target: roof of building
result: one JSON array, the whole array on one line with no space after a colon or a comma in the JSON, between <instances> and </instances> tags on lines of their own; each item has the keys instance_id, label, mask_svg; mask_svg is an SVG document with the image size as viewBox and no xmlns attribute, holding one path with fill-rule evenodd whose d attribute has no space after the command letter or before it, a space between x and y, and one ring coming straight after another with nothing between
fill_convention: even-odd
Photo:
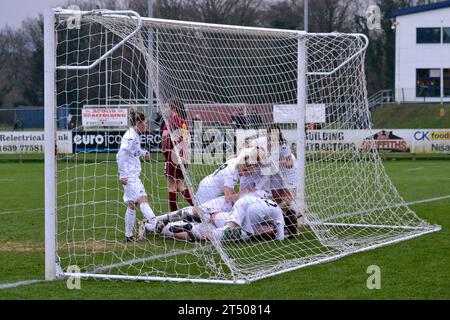
<instances>
[{"instance_id":1,"label":"roof of building","mask_svg":"<svg viewBox=\"0 0 450 320\"><path fill-rule=\"evenodd\" d=\"M446 0L448 1L443 1L441 2L424 5L407 8L400 9L394 10L392 11L391 16L394 17L411 14L424 12L432 10L440 9L450 7L450 0Z\"/></svg>"}]
</instances>

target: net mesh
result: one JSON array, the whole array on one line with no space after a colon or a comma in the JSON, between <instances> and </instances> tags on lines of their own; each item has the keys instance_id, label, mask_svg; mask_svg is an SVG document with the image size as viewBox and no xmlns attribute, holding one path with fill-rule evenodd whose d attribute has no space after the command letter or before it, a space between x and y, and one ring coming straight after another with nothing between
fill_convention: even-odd
<instances>
[{"instance_id":1,"label":"net mesh","mask_svg":"<svg viewBox=\"0 0 450 320\"><path fill-rule=\"evenodd\" d=\"M82 66L92 64L116 44L136 29L137 21L129 16L83 15L79 29L69 29L64 17L57 17L56 78L57 108L69 108L72 118L71 124L74 152L70 154L57 153L57 222L58 260L64 270L71 265L78 265L84 273L161 278L165 279L254 280L284 271L305 266L428 232L434 228L409 209L387 176L379 156L370 137L365 148L343 147L338 143L331 143L325 149L309 141L316 137L328 138L340 130L371 128L365 120L368 113L364 68L364 38L350 34L308 34L183 23L152 19L145 19L139 32L95 67L85 70L69 70L60 66ZM305 193L305 203L297 203L304 216L296 236L280 240L225 241L212 237L207 241L184 241L149 233L144 241L126 242L124 230L126 205L123 201L123 188L119 182L116 155L121 137L128 128L108 126L84 128L81 121L82 109L89 105L126 108L137 107L146 113L154 134L142 135L142 148L152 151L149 161L142 161L141 179L148 195L149 204L157 216L169 212L167 180L164 174L164 158L159 151L160 123L155 121L154 110L158 110L165 121L170 122L167 106L172 97L178 97L185 104L189 137L185 156L175 153L196 207L200 206L198 194L200 182L231 157L239 152L244 142L251 144L258 137L267 137L267 129L274 124L274 106L297 105L299 63L306 66L307 104L325 106L325 121L319 125L306 127L305 183L290 188L291 194ZM294 157L300 156L296 116L298 109L294 109L291 122L279 124ZM150 81L156 96L156 105L148 108ZM298 61L299 40L306 49L306 61ZM190 206L179 194L179 208ZM177 132L169 126L170 137L175 140ZM143 217L137 212L138 221Z\"/></svg>"}]
</instances>

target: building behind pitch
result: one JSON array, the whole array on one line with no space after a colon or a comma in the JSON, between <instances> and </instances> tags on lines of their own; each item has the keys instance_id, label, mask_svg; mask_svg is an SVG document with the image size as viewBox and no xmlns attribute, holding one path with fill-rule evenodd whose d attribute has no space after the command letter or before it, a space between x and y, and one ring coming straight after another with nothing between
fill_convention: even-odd
<instances>
[{"instance_id":1,"label":"building behind pitch","mask_svg":"<svg viewBox=\"0 0 450 320\"><path fill-rule=\"evenodd\" d=\"M392 12L393 22L392 28L395 29L396 48L395 57L395 101L400 102L450 102L450 0L431 4L396 10Z\"/></svg>"}]
</instances>

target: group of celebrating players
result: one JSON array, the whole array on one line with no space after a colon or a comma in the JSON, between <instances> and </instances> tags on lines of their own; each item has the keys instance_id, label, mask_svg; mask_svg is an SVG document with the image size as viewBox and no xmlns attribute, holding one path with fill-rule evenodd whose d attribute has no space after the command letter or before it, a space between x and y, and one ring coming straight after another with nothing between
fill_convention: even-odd
<instances>
[{"instance_id":1,"label":"group of celebrating players","mask_svg":"<svg viewBox=\"0 0 450 320\"><path fill-rule=\"evenodd\" d=\"M182 102L178 97L169 101L166 119L162 135L162 150L165 160L164 173L167 179L170 212L156 216L149 205L145 188L140 180L141 168L140 158L149 160L149 152L141 148L139 135L148 130L145 114L134 109L130 111L131 128L124 134L117 156L120 182L124 190L123 200L127 205L125 216L125 233L126 241L144 240L149 233L181 240L197 241L206 240L234 240L273 239L280 240L297 235L298 220L302 215L293 196L296 188L297 166L295 158L277 125L269 127L265 136L247 138L242 148L212 173L200 181L195 196L195 207L189 191L184 185L183 169L187 171L187 164L179 163L180 149L175 152L176 145L183 141L188 141L187 116ZM179 210L177 200L177 193L181 193L191 206ZM134 234L137 204L145 218L139 223L138 232ZM168 133L181 132L179 136ZM234 191L239 182L239 192Z\"/></svg>"}]
</instances>

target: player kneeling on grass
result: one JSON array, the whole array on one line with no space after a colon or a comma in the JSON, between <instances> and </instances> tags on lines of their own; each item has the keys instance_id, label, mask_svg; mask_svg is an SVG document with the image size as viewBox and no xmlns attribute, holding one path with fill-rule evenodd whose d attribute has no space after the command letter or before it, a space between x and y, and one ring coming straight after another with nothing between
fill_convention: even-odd
<instances>
[{"instance_id":1,"label":"player kneeling on grass","mask_svg":"<svg viewBox=\"0 0 450 320\"><path fill-rule=\"evenodd\" d=\"M174 238L178 240L198 241L215 239L222 240L279 240L297 235L297 219L294 211L288 208L288 205L284 204L285 212L274 202L270 200L256 196L247 195L236 202L231 212L221 212L225 203L224 197L220 197L201 206L201 210L203 213L203 223L201 223L199 212L196 207L189 207L167 214L157 217L158 220L164 221L165 226L161 232L161 236ZM140 228L140 232L141 238L145 237L146 228L151 228L152 226L146 223L141 223ZM183 219L183 221L176 221L179 219Z\"/></svg>"},{"instance_id":2,"label":"player kneeling on grass","mask_svg":"<svg viewBox=\"0 0 450 320\"><path fill-rule=\"evenodd\" d=\"M140 139L139 135L144 132L148 131L146 118L144 114L134 109L130 109L130 120L132 127L126 132L122 138L120 148L116 156L119 172L120 183L123 185L124 193L123 199L127 206L125 217L125 232L126 242L135 240L133 232L136 216L136 205L139 205L142 212L146 219L154 222L155 228L157 224L154 213L150 207L145 189L140 179L141 169L140 156L148 161L150 156L149 152L141 148Z\"/></svg>"},{"instance_id":3,"label":"player kneeling on grass","mask_svg":"<svg viewBox=\"0 0 450 320\"><path fill-rule=\"evenodd\" d=\"M303 213L299 209L293 195L294 195L297 184L298 168L296 160L279 126L273 123L267 130L267 136L260 137L253 139L249 139L248 144L253 147L259 146L265 150L273 162L277 162L279 168L276 173L270 174L270 190L275 201L279 204L285 202L289 204L289 208L297 213L298 218L302 217ZM278 158L274 160L274 156L278 156Z\"/></svg>"},{"instance_id":4,"label":"player kneeling on grass","mask_svg":"<svg viewBox=\"0 0 450 320\"><path fill-rule=\"evenodd\" d=\"M164 227L161 232L161 236L173 238L177 240L194 241L209 240L208 234L209 235L213 229L222 228L225 226L225 222L228 218L231 212L214 212L207 215L207 222L200 223L183 221L171 222Z\"/></svg>"},{"instance_id":5,"label":"player kneeling on grass","mask_svg":"<svg viewBox=\"0 0 450 320\"><path fill-rule=\"evenodd\" d=\"M203 214L205 221L209 221L212 214L219 212L226 212L231 210L231 205L230 207L224 196L222 196L211 200L199 207L195 207L191 206L180 209L176 211L157 216L156 218L156 222L150 222L145 219L140 222L138 230L138 240L145 240L148 231L152 232L155 228L155 224L166 226L161 232L161 236L166 236L173 237L172 227L179 231L179 225L190 225L190 223L200 223L202 222L200 210ZM173 232L177 234L177 231Z\"/></svg>"}]
</instances>

